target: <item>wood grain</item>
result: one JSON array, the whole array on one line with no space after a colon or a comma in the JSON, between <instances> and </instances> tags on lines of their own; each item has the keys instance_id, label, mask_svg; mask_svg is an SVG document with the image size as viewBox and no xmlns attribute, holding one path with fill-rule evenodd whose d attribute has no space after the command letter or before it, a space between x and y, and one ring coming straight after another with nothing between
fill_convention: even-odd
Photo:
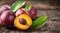
<instances>
[{"instance_id":1,"label":"wood grain","mask_svg":"<svg viewBox=\"0 0 60 33\"><path fill-rule=\"evenodd\" d=\"M36 1L30 0L26 0L26 4L33 4L33 6L37 9L59 9L60 7L60 6L56 6L53 4L52 6L49 1L45 1L37 0L39 1L34 0ZM0 3L0 6L5 4L9 4L10 5L16 1L18 0L9 0L11 1L7 0L3 0L5 1L0 1L1 2L3 3Z\"/></svg>"},{"instance_id":2,"label":"wood grain","mask_svg":"<svg viewBox=\"0 0 60 33\"><path fill-rule=\"evenodd\" d=\"M37 17L45 15L48 16L48 20L47 20L47 23L43 27L35 31L20 31L16 29L12 29L12 30L6 28L8 28L2 27L0 28L0 33L60 33L60 7L59 6L51 6L51 5L50 6L48 2L45 3L42 3L38 1L29 1L28 0L26 1L27 4L30 4L30 3L33 4L33 6L37 8ZM10 4L14 2L13 0L12 2L11 1L7 1L7 2L6 1L0 1L0 6L4 4L10 3ZM10 2L11 2L11 3Z\"/></svg>"}]
</instances>

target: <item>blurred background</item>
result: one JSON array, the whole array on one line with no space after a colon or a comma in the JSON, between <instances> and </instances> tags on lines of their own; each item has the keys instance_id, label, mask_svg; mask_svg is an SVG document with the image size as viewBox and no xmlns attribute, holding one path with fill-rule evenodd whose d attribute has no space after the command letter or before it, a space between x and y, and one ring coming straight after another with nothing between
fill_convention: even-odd
<instances>
[{"instance_id":1,"label":"blurred background","mask_svg":"<svg viewBox=\"0 0 60 33\"><path fill-rule=\"evenodd\" d=\"M26 1L26 3L32 3L36 8L41 9L59 9L60 7L60 0L20 0L21 1ZM10 4L10 5L14 2L19 0L17 0L0 0L0 5L1 3L0 7L1 5L6 4Z\"/></svg>"},{"instance_id":2,"label":"blurred background","mask_svg":"<svg viewBox=\"0 0 60 33\"><path fill-rule=\"evenodd\" d=\"M35 31L23 31L15 30L11 30L4 28L5 27L0 28L0 33L21 33L19 32L24 33L29 33L27 32L34 33L60 33L60 0L20 0L22 1L26 1L26 4L33 4L33 5L37 10L37 17L40 16L44 15L48 16L48 20L46 24L46 25L39 29ZM0 0L0 6L4 5L5 4L9 4L10 5L14 3L15 1L19 1L17 0Z\"/></svg>"}]
</instances>

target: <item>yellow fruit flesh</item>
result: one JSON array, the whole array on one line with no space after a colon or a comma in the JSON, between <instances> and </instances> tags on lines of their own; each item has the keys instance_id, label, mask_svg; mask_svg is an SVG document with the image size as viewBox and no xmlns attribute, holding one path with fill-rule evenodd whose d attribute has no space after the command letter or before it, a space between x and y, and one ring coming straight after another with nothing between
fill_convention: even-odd
<instances>
[{"instance_id":1,"label":"yellow fruit flesh","mask_svg":"<svg viewBox=\"0 0 60 33\"><path fill-rule=\"evenodd\" d=\"M23 30L27 30L32 24L32 19L30 17L25 14L22 14L14 20L14 25L18 28ZM20 19L23 18L26 20L26 25L24 25L20 24L19 19Z\"/></svg>"}]
</instances>

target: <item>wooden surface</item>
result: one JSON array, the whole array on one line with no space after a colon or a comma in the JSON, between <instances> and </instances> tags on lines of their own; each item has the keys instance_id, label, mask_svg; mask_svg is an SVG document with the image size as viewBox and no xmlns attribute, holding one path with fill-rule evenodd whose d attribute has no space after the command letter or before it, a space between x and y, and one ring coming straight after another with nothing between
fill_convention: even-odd
<instances>
[{"instance_id":1,"label":"wooden surface","mask_svg":"<svg viewBox=\"0 0 60 33\"><path fill-rule=\"evenodd\" d=\"M48 1L47 3L41 3L37 1L33 1L29 2L31 1L25 3L28 3L26 4L30 3L34 5L37 9L37 17L44 15L48 16L48 19L46 24L41 28L35 31L20 31L16 29L11 30L9 29L4 28L6 27L1 27L0 29L0 33L60 33L60 7L58 6L53 6L49 5ZM0 7L4 2L6 5L6 1L0 1Z\"/></svg>"}]
</instances>

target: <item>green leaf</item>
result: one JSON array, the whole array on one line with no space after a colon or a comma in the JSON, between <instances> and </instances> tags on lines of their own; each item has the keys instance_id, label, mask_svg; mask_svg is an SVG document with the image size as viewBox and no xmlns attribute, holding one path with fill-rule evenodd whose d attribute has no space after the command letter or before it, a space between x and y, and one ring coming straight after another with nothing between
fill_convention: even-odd
<instances>
[{"instance_id":1,"label":"green leaf","mask_svg":"<svg viewBox=\"0 0 60 33\"><path fill-rule=\"evenodd\" d=\"M28 4L25 8L28 10L30 10L32 5L33 4Z\"/></svg>"},{"instance_id":2,"label":"green leaf","mask_svg":"<svg viewBox=\"0 0 60 33\"><path fill-rule=\"evenodd\" d=\"M11 7L11 9L13 12L17 12L15 11L17 10L23 6L24 6L25 2L26 1L18 1L14 3L13 3Z\"/></svg>"},{"instance_id":3,"label":"green leaf","mask_svg":"<svg viewBox=\"0 0 60 33\"><path fill-rule=\"evenodd\" d=\"M42 16L38 18L34 21L33 22L31 29L35 30L44 26L48 17L46 16Z\"/></svg>"}]
</instances>

